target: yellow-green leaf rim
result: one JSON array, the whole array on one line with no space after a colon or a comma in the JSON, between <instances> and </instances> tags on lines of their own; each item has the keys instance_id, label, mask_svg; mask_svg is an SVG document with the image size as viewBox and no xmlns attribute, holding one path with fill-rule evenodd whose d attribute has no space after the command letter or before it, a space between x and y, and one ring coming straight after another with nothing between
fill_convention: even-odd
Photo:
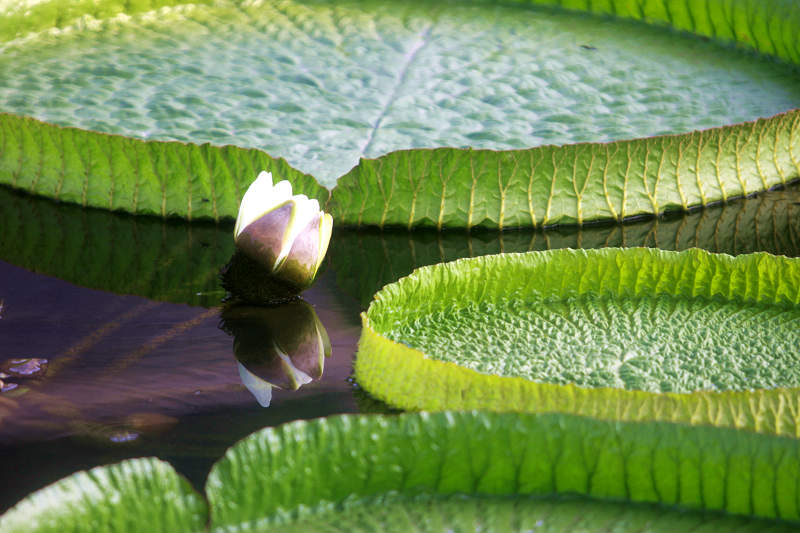
<instances>
[{"instance_id":1,"label":"yellow-green leaf rim","mask_svg":"<svg viewBox=\"0 0 800 533\"><path fill-rule=\"evenodd\" d=\"M567 249L480 257L422 268L379 291L362 319L363 327L355 365L355 378L370 394L394 406L411 410L487 409L497 411L562 412L620 421L665 421L735 428L776 435L800 437L800 388L782 388L746 391L702 391L686 393L661 393L605 388L591 388L534 382L526 379L483 374L453 363L434 360L421 351L385 337L393 321L473 301L492 302L512 293L515 298L559 298L589 294L609 295L625 298L650 295L668 295L715 299L744 304L752 303L773 304L796 310L800 301L800 260L760 253L734 257L692 249L681 253L637 248L631 249L575 250Z\"/></svg>"}]
</instances>

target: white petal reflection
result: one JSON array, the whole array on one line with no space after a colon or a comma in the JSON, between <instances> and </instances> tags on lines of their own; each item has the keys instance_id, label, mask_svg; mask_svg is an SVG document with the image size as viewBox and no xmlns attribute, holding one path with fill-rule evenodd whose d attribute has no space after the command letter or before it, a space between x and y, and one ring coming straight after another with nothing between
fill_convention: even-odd
<instances>
[{"instance_id":1,"label":"white petal reflection","mask_svg":"<svg viewBox=\"0 0 800 533\"><path fill-rule=\"evenodd\" d=\"M240 378L245 387L250 391L262 407L269 407L272 395L272 385L247 370L245 366L238 362L237 362Z\"/></svg>"}]
</instances>

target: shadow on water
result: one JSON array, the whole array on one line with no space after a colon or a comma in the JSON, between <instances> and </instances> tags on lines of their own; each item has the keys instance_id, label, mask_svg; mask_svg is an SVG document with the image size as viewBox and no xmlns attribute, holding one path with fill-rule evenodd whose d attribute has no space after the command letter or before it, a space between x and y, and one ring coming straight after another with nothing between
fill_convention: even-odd
<instances>
[{"instance_id":1,"label":"shadow on water","mask_svg":"<svg viewBox=\"0 0 800 533\"><path fill-rule=\"evenodd\" d=\"M0 394L0 452L9 468L0 469L0 509L5 509L30 492L75 471L136 456L158 456L171 462L200 488L211 465L233 443L261 427L344 412L394 412L388 406L369 397L349 380L360 327L359 314L379 288L423 265L483 254L568 247L649 246L678 250L695 246L733 254L757 251L800 256L800 184L783 190L693 213L626 224L530 231L462 233L335 231L326 267L295 313L249 309L229 315L221 326L219 271L234 251L230 225L192 224L116 214L55 203L0 188L0 372L11 359L47 360L43 371L0 379L17 387ZM321 329L327 331L332 353L327 358Z\"/></svg>"}]
</instances>

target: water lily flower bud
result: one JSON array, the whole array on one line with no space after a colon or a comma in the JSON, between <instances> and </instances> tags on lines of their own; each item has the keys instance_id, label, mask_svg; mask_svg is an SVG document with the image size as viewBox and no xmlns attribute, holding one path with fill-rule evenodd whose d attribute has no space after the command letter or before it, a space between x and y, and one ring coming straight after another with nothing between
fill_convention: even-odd
<instances>
[{"instance_id":1,"label":"water lily flower bud","mask_svg":"<svg viewBox=\"0 0 800 533\"><path fill-rule=\"evenodd\" d=\"M333 223L330 215L320 210L318 201L301 194L293 195L291 185L286 179L273 185L271 172L261 172L245 193L241 203L234 232L234 238L237 248L264 267L276 277L299 290L307 288L313 281L328 249Z\"/></svg>"},{"instance_id":2,"label":"water lily flower bud","mask_svg":"<svg viewBox=\"0 0 800 533\"><path fill-rule=\"evenodd\" d=\"M308 383L321 377L324 369L324 359L331 355L331 346L327 332L311 306L301 300L280 306L266 307L239 305L225 308L222 313L222 329L234 336L234 352L242 381L263 407L269 406L273 388L295 390Z\"/></svg>"}]
</instances>

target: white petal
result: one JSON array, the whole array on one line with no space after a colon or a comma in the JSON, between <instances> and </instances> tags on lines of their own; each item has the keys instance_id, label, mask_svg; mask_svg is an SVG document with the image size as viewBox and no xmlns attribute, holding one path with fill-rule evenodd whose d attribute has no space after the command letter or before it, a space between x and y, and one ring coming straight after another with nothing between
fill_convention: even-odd
<instances>
[{"instance_id":1,"label":"white petal","mask_svg":"<svg viewBox=\"0 0 800 533\"><path fill-rule=\"evenodd\" d=\"M235 238L243 228L242 222L247 210L251 210L254 208L246 206L252 206L255 202L256 198L270 194L273 186L271 173L263 171L258 174L257 178L253 181L244 195L241 201L234 232Z\"/></svg>"},{"instance_id":2,"label":"white petal","mask_svg":"<svg viewBox=\"0 0 800 533\"><path fill-rule=\"evenodd\" d=\"M240 206L234 233L234 239L250 224L275 207L289 199L292 195L291 185L286 179L273 186L271 173L261 172L245 193Z\"/></svg>"},{"instance_id":3,"label":"white petal","mask_svg":"<svg viewBox=\"0 0 800 533\"><path fill-rule=\"evenodd\" d=\"M319 244L319 255L315 269L315 276L327 252L332 232L333 221L331 215L323 212L320 213L319 234L320 241Z\"/></svg>"},{"instance_id":4,"label":"white petal","mask_svg":"<svg viewBox=\"0 0 800 533\"><path fill-rule=\"evenodd\" d=\"M250 391L262 407L269 407L271 401L272 391L272 386L267 382L247 370L245 366L238 362L237 362L240 378L245 387Z\"/></svg>"},{"instance_id":5,"label":"white petal","mask_svg":"<svg viewBox=\"0 0 800 533\"><path fill-rule=\"evenodd\" d=\"M303 385L310 383L312 379L308 374L296 368L289 357L278 349L276 344L275 346L277 353L292 374L291 378L294 384L295 388L299 388Z\"/></svg>"},{"instance_id":6,"label":"white petal","mask_svg":"<svg viewBox=\"0 0 800 533\"><path fill-rule=\"evenodd\" d=\"M304 195L300 194L292 197L295 204L293 218L288 229L288 233L283 242L283 246L279 255L275 262L276 270L280 267L290 252L293 245L299 235L314 218L319 216L319 202L315 199L309 199Z\"/></svg>"}]
</instances>

